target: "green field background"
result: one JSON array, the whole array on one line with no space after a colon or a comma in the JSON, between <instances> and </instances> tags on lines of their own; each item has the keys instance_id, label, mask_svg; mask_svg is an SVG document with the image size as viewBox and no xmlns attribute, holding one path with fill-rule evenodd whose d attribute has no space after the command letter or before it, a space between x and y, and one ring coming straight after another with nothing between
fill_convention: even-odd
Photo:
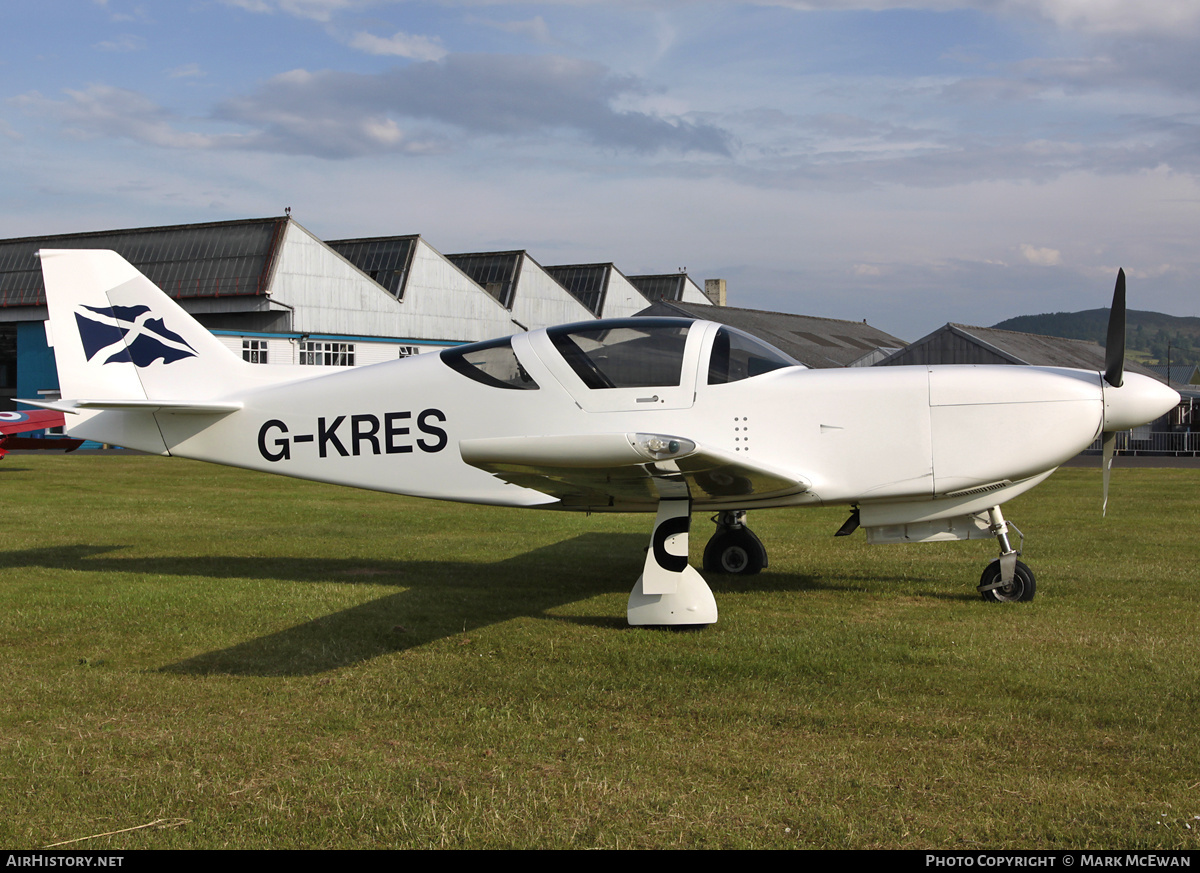
<instances>
[{"instance_id":1,"label":"green field background","mask_svg":"<svg viewBox=\"0 0 1200 873\"><path fill-rule=\"evenodd\" d=\"M628 628L623 613L649 537L650 516L592 516L453 505L301 482L178 460L116 455L10 456L0 466L5 511L0 550L0 846L90 848L1200 848L1200 619L1200 470L1116 469L1107 518L1101 518L1099 469L1066 469L1004 509L1027 536L1024 559L1038 576L1038 598L1029 604L986 604L973 589L995 542L867 547L863 535L834 539L846 508L754 512L749 519L770 550L770 569L751 579L712 577L720 623L699 632ZM697 514L691 543L696 564L711 527Z\"/></svg>"}]
</instances>

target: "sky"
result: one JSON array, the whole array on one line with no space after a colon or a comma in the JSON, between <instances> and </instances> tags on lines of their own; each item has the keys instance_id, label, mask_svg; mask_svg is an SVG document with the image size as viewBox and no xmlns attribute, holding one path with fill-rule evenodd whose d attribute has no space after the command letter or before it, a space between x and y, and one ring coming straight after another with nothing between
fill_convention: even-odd
<instances>
[{"instance_id":1,"label":"sky","mask_svg":"<svg viewBox=\"0 0 1200 873\"><path fill-rule=\"evenodd\" d=\"M0 233L3 238L280 215L290 206L293 218L323 239L419 233L442 253L523 249L543 265L613 261L624 274L685 270L695 279L726 278L730 305L864 321L911 342L948 322L988 325L1016 315L1107 307L1118 266L1128 273L1130 308L1200 316L1200 3L1190 0L570 0L515 3L473 0L41 0L4 3L0 19Z\"/></svg>"}]
</instances>

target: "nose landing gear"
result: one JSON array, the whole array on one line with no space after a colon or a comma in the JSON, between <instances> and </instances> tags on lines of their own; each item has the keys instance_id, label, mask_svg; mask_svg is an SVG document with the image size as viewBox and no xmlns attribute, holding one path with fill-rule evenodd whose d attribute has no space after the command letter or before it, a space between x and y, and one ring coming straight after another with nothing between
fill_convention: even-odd
<instances>
[{"instance_id":1,"label":"nose landing gear","mask_svg":"<svg viewBox=\"0 0 1200 873\"><path fill-rule=\"evenodd\" d=\"M1007 531L1011 526L1024 541L1020 530L1005 521L999 506L989 509L990 530L997 538L1001 551L1000 557L989 564L983 572L978 589L984 600L990 602L1027 602L1034 599L1036 588L1035 577L1028 566L1016 559L1021 550L1012 548Z\"/></svg>"}]
</instances>

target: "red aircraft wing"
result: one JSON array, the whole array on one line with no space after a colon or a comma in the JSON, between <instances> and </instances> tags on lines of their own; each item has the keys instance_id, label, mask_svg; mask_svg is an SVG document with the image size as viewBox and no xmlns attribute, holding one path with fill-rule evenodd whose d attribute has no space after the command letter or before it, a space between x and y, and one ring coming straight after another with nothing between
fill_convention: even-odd
<instances>
[{"instance_id":1,"label":"red aircraft wing","mask_svg":"<svg viewBox=\"0 0 1200 873\"><path fill-rule=\"evenodd\" d=\"M61 427L65 425L65 418L63 413L51 410L36 410L32 411L0 411L0 434L13 434L37 430Z\"/></svg>"},{"instance_id":2,"label":"red aircraft wing","mask_svg":"<svg viewBox=\"0 0 1200 873\"><path fill-rule=\"evenodd\" d=\"M38 410L34 411L0 411L0 459L6 454L6 449L38 449L74 451L84 440L65 438L35 439L31 438L11 437L12 434L61 427L65 424L63 413L50 410Z\"/></svg>"}]
</instances>

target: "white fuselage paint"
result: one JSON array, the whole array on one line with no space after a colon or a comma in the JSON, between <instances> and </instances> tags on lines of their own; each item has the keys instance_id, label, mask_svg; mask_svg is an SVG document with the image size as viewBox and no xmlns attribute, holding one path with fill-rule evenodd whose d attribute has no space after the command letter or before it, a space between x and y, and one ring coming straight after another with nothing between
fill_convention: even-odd
<instances>
[{"instance_id":1,"label":"white fuselage paint","mask_svg":"<svg viewBox=\"0 0 1200 873\"><path fill-rule=\"evenodd\" d=\"M458 450L459 441L488 437L644 432L678 435L794 474L811 483L811 493L775 503L859 503L921 500L1006 479L1016 482L1052 469L1087 447L1100 430L1104 402L1098 373L1024 367L908 367L832 370L784 369L730 384L706 385L694 366L675 400L591 412L576 400L610 393L572 384L527 348L521 358L539 390L503 390L475 382L449 369L435 354L399 360L240 394L243 409L224 417L159 413L154 416L170 454L315 480L439 499L518 506L552 503L544 494L502 481L463 462ZM144 417L125 411L98 415Z\"/></svg>"}]
</instances>

